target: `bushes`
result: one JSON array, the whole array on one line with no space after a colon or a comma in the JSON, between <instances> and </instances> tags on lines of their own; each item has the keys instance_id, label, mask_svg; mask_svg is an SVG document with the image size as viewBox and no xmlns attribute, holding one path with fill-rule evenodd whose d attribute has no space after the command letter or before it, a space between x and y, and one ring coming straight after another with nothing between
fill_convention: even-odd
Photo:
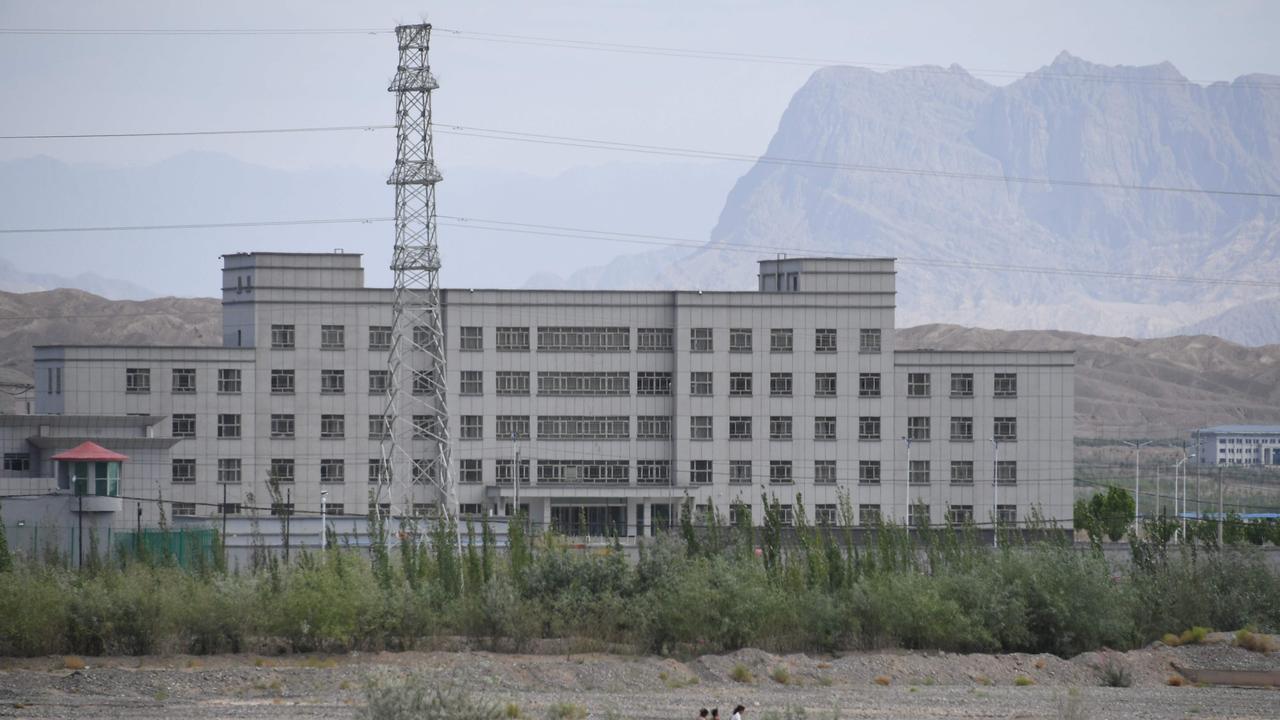
<instances>
[{"instance_id":1,"label":"bushes","mask_svg":"<svg viewBox=\"0 0 1280 720\"><path fill-rule=\"evenodd\" d=\"M366 705L358 714L359 720L500 720L506 716L503 710L493 703L476 699L457 689L431 686L425 680L410 678L372 684L366 687Z\"/></svg>"}]
</instances>

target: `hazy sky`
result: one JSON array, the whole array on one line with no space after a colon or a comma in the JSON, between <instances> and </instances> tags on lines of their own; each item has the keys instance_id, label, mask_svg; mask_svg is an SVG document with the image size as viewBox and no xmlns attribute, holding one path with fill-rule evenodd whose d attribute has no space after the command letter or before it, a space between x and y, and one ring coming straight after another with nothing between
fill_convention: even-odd
<instances>
[{"instance_id":1,"label":"hazy sky","mask_svg":"<svg viewBox=\"0 0 1280 720\"><path fill-rule=\"evenodd\" d=\"M442 85L434 100L440 129L451 124L743 153L762 152L791 97L815 66L591 51L482 40L447 30L810 58L881 66L956 63L997 84L1048 64L1061 49L1101 64L1151 64L1169 60L1194 81L1223 80L1254 72L1280 73L1280 2L1179 0L900 2L705 0L491 2L487 0L398 2L220 0L200 3L165 0L0 1L0 27L86 29L392 28L399 23L429 20L437 27L430 59ZM397 57L390 34L298 36L0 35L0 134L122 132L386 124L393 121L394 99L385 89ZM394 138L389 131L255 136L25 141L0 140L0 161L44 154L72 164L147 165L191 150L217 151L256 164L294 171L358 167L376 182L394 160ZM172 257L157 255L148 266L146 250L179 237L157 233L96 238L0 236L0 255L26 271L71 274L92 270L131 279L162 292L212 294L216 286L216 253L258 248L304 249L306 234L267 229L200 246L201 280L194 285L171 273ZM449 169L547 175L603 164L699 162L439 134L435 143L448 187ZM243 219L241 209L210 197L159 222ZM608 229L705 235L717 205L693 228L647 225L619 215ZM518 262L497 284L519 284L530 272L574 269L574 263L601 261L577 252L545 268ZM571 197L536 218L540 222L580 227L585 222ZM482 280L453 264L447 280L461 285L495 280L486 265ZM665 207L661 193L636 190L636 207ZM386 227L351 233L353 242L381 243ZM144 224L154 209L141 205L117 214ZM62 218L33 218L28 210L20 222L55 227ZM0 196L0 227L18 215ZM365 265L385 274L385 259L372 250ZM466 204L442 192L442 214ZM391 202L383 201L359 213L386 215ZM126 258L110 251L127 242L134 251ZM528 220L506 212L496 207L491 216ZM275 217L259 208L248 219Z\"/></svg>"},{"instance_id":2,"label":"hazy sky","mask_svg":"<svg viewBox=\"0 0 1280 720\"><path fill-rule=\"evenodd\" d=\"M1026 71L1048 64L1060 49L1103 64L1148 64L1169 59L1193 80L1229 79L1251 72L1280 72L1280 3L1263 0L896 2L713 0L685 1L393 2L220 0L216 2L0 0L0 26L9 27L108 28L384 28L425 18L444 29L829 59L858 63L929 64ZM395 62L394 41L387 35L297 37L5 36L0 36L0 96L5 98L0 133L163 130L386 123L392 120L393 98L384 89ZM792 93L804 82L812 67L598 52L465 39L437 31L431 61L443 84L435 102L438 122L755 153L764 147ZM277 167L348 166L386 168L391 162L388 132L294 136L26 142L0 141L0 159L43 153L68 161L149 162L190 149L213 149ZM488 165L544 174L616 158L598 152L441 136L438 143L441 165Z\"/></svg>"}]
</instances>

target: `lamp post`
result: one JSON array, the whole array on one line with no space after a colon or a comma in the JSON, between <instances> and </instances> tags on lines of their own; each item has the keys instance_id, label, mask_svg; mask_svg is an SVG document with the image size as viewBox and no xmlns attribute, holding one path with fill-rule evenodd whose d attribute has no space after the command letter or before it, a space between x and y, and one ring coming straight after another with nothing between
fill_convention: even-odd
<instances>
[{"instance_id":1,"label":"lamp post","mask_svg":"<svg viewBox=\"0 0 1280 720\"><path fill-rule=\"evenodd\" d=\"M326 507L327 503L325 501L328 493L327 489L320 492L321 502L320 514L321 524L321 543L320 545L322 552L327 549L327 534Z\"/></svg>"},{"instance_id":2,"label":"lamp post","mask_svg":"<svg viewBox=\"0 0 1280 720\"><path fill-rule=\"evenodd\" d=\"M999 442L993 437L991 441L993 448L993 548L998 549L999 512L998 495L999 480L998 475L998 462Z\"/></svg>"},{"instance_id":3,"label":"lamp post","mask_svg":"<svg viewBox=\"0 0 1280 720\"><path fill-rule=\"evenodd\" d=\"M1139 510L1139 488L1140 466L1140 452L1141 448L1151 443L1151 440L1139 442L1135 441L1122 441L1125 444L1135 448L1135 472L1134 495L1135 510L1134 521L1134 532L1137 533L1139 519L1140 515Z\"/></svg>"}]
</instances>

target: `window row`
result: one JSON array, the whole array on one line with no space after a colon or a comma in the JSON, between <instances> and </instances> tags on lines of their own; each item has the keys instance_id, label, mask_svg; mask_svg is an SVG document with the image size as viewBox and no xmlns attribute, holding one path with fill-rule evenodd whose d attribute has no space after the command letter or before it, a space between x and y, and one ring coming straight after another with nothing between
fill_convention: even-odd
<instances>
[{"instance_id":1,"label":"window row","mask_svg":"<svg viewBox=\"0 0 1280 720\"><path fill-rule=\"evenodd\" d=\"M540 352L628 352L631 348L631 327L537 326L536 331L536 349ZM636 328L635 340L637 352L671 352L674 348L674 331L670 328ZM532 348L530 327L496 327L494 337L496 350L506 352L528 352ZM738 353L755 352L755 330L751 328L729 328L728 333L728 351ZM771 328L769 332L768 351L776 353L792 353L795 348L795 331L791 328ZM690 351L695 352L713 352L715 348L715 328L690 328ZM464 351L484 351L484 331L480 326L461 326L460 331L460 349ZM838 351L837 330L833 328L819 328L814 331L813 353L834 353ZM880 352L882 330L873 328L859 330L859 352Z\"/></svg>"},{"instance_id":2,"label":"window row","mask_svg":"<svg viewBox=\"0 0 1280 720\"><path fill-rule=\"evenodd\" d=\"M932 393L932 373L913 372L907 374L906 397L915 398L930 397ZM1016 398L1018 393L1017 373L996 372L993 378L993 398ZM974 373L950 373L949 397L958 398L974 397Z\"/></svg>"}]
</instances>

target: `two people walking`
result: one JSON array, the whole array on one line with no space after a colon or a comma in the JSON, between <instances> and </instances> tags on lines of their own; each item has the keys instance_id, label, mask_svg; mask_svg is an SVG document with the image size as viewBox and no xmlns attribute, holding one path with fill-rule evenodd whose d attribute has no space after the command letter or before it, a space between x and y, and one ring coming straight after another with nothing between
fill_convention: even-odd
<instances>
[{"instance_id":1,"label":"two people walking","mask_svg":"<svg viewBox=\"0 0 1280 720\"><path fill-rule=\"evenodd\" d=\"M699 713L700 720L720 720L719 709L715 708L709 711L704 707ZM746 709L743 705L737 705L734 709L730 720L743 720L743 714Z\"/></svg>"}]
</instances>

